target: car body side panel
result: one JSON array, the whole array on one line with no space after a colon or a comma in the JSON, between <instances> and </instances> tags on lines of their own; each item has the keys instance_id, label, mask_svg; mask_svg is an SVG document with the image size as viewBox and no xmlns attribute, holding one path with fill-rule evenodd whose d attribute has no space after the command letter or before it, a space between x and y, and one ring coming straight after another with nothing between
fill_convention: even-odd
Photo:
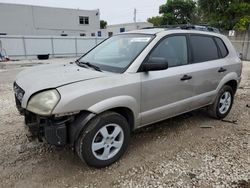
<instances>
[{"instance_id":1,"label":"car body side panel","mask_svg":"<svg viewBox=\"0 0 250 188\"><path fill-rule=\"evenodd\" d=\"M224 85L228 82L234 80L238 83L238 87L241 79L241 77L238 77L237 73L235 72L231 72L229 73L223 77L216 89L216 92L220 92L219 91L222 87Z\"/></svg>"},{"instance_id":2,"label":"car body side panel","mask_svg":"<svg viewBox=\"0 0 250 188\"><path fill-rule=\"evenodd\" d=\"M87 110L94 113L98 114L111 109L114 108L120 107L124 107L130 109L133 113L135 117L138 116L139 111L138 104L138 103L134 97L126 95L119 95L121 96L117 96L106 99L95 104L89 107Z\"/></svg>"},{"instance_id":3,"label":"car body side panel","mask_svg":"<svg viewBox=\"0 0 250 188\"><path fill-rule=\"evenodd\" d=\"M154 78L145 78L150 76L150 74L158 74L156 73L152 73L142 74L142 102L141 107L142 111L140 115L141 115L142 125L144 125L159 121L167 118L172 117L185 112L193 110L213 103L221 87L229 81L234 80L239 82L241 73L242 65L240 60L237 56L233 46L229 40L224 36L220 36L224 41L227 46L229 53L227 57L216 60L192 64L186 66L174 67L176 70L172 78L180 73L191 75L193 78L185 83L187 87L180 85L176 79L175 82L175 87L171 87L171 81L172 77L167 77L166 81L164 76L162 76L160 81L157 81L153 83L145 84L145 79L156 79ZM225 72L217 72L222 67L228 70ZM166 92L166 99L162 98L162 92ZM167 75L170 70L161 71ZM165 90L165 86L167 86L168 90ZM153 95L149 91L156 93ZM182 88L177 87L182 86ZM192 87L192 92L190 90ZM151 98L147 96L152 96Z\"/></svg>"},{"instance_id":4,"label":"car body side panel","mask_svg":"<svg viewBox=\"0 0 250 188\"><path fill-rule=\"evenodd\" d=\"M218 72L219 68L224 66L225 64L226 66L226 61L223 59L218 59L220 60L216 60L198 63L192 64L192 72L190 73L193 78L194 87L194 96L196 96L193 101L191 106L191 110L192 109L206 105L210 104L213 100L216 95L216 90L220 82L226 73L220 73ZM204 93L206 97L199 97L203 95L204 95Z\"/></svg>"},{"instance_id":5,"label":"car body side panel","mask_svg":"<svg viewBox=\"0 0 250 188\"><path fill-rule=\"evenodd\" d=\"M192 101L186 99L193 97L194 93L193 92L193 80L180 81L184 75L189 75L192 70L192 65L182 65L184 66L172 67L166 70L158 71L153 71L146 73L141 73L142 87L142 94L141 92L142 98L141 107L142 115L141 113L142 124L148 124L157 120L157 119L161 119L170 115L182 112L182 111L186 111L190 109L190 105ZM176 108L172 111L168 111L168 105L172 106L173 104ZM178 101L182 101L182 103L178 103Z\"/></svg>"},{"instance_id":6,"label":"car body side panel","mask_svg":"<svg viewBox=\"0 0 250 188\"><path fill-rule=\"evenodd\" d=\"M205 62L195 63L193 65L193 70L192 74L194 81L194 95L197 96L192 103L191 109L194 109L211 104L216 97L218 92L223 85L227 82L231 80L239 80L240 74L241 76L241 71L242 65L240 60L237 56L235 51L230 41L226 37L222 36L222 38L228 49L228 54L226 57L215 60ZM227 70L224 72L219 72L220 67ZM206 97L199 97L205 94L206 94Z\"/></svg>"},{"instance_id":7,"label":"car body side panel","mask_svg":"<svg viewBox=\"0 0 250 188\"><path fill-rule=\"evenodd\" d=\"M161 113L161 116L157 118L150 118L150 121L146 121L142 122L141 126L144 126L161 121L169 118L174 117L179 115L205 106L206 105L203 105L195 107L191 107L192 102L196 101L200 101L208 97L214 96L216 95L216 91L211 91L213 92L209 92L196 96L195 96L178 101L173 103L156 108L150 111L143 112L140 114L141 118L142 119L147 118L147 117L152 115L153 114ZM164 113L164 114L162 113L163 111Z\"/></svg>"},{"instance_id":8,"label":"car body side panel","mask_svg":"<svg viewBox=\"0 0 250 188\"><path fill-rule=\"evenodd\" d=\"M88 110L94 113L100 113L106 110L118 107L124 107L128 108L133 112L135 121L135 126L140 124L139 116L140 108L140 93L141 89L140 78L140 74L135 74L125 73L123 74L116 74L110 77L98 78L94 80L90 80L82 82L75 83L61 87L57 88L61 95L61 99L58 105L54 108L53 114L59 114L71 112L84 110Z\"/></svg>"}]
</instances>

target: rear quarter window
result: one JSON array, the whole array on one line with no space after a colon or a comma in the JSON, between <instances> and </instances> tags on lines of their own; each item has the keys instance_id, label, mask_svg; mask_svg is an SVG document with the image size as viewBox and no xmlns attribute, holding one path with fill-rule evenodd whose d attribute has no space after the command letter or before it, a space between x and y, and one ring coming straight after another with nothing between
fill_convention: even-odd
<instances>
[{"instance_id":1,"label":"rear quarter window","mask_svg":"<svg viewBox=\"0 0 250 188\"><path fill-rule=\"evenodd\" d=\"M217 37L215 37L215 40L220 50L220 51L222 58L226 57L228 54L228 50L225 44L222 40L223 39L221 39Z\"/></svg>"},{"instance_id":2,"label":"rear quarter window","mask_svg":"<svg viewBox=\"0 0 250 188\"><path fill-rule=\"evenodd\" d=\"M212 60L219 59L219 56L218 49L213 38L209 36L191 35L190 38L190 43L192 51L193 64L194 63L203 62Z\"/></svg>"}]
</instances>

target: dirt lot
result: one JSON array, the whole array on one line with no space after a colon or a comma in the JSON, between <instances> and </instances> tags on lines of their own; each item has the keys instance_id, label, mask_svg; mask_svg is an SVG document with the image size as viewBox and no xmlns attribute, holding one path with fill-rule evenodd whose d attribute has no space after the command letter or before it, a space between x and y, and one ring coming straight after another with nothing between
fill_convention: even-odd
<instances>
[{"instance_id":1,"label":"dirt lot","mask_svg":"<svg viewBox=\"0 0 250 188\"><path fill-rule=\"evenodd\" d=\"M94 169L89 167L80 161L70 148L57 148L44 143L30 142L26 139L23 122L23 118L18 113L15 108L11 81L16 73L22 69L8 70L0 70L0 187L37 187L149 187L250 187L250 109L247 104L250 106L250 62L244 62L243 79L239 90L236 95L234 105L230 114L226 119L229 122L214 120L208 117L205 110L199 110L138 130L132 136L130 147L125 155L120 161L109 167L104 169ZM230 121L237 121L233 123Z\"/></svg>"}]
</instances>

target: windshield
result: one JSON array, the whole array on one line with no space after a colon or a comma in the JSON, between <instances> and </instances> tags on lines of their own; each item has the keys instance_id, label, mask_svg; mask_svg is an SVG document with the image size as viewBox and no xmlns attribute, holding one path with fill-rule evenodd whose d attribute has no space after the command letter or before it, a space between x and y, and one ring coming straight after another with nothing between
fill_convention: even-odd
<instances>
[{"instance_id":1,"label":"windshield","mask_svg":"<svg viewBox=\"0 0 250 188\"><path fill-rule=\"evenodd\" d=\"M125 71L134 60L142 51L149 43L152 39L154 35L132 34L126 34L122 35L118 35L110 38L106 40L102 43L93 49L81 58L80 57L79 62L87 62L97 66L102 70L121 73Z\"/></svg>"}]
</instances>

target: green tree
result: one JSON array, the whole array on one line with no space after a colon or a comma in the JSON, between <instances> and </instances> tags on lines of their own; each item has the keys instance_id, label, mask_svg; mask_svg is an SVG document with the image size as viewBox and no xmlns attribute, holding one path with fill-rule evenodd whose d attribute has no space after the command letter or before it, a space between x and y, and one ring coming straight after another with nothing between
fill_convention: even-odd
<instances>
[{"instance_id":1,"label":"green tree","mask_svg":"<svg viewBox=\"0 0 250 188\"><path fill-rule=\"evenodd\" d=\"M160 16L152 17L147 20L152 23L156 26L163 25L183 24L192 23L190 24L204 23L225 30L237 29L238 30L245 30L249 28L250 8L250 0L196 0L198 1L190 0L168 0L165 5L160 6L159 10Z\"/></svg>"},{"instance_id":2,"label":"green tree","mask_svg":"<svg viewBox=\"0 0 250 188\"><path fill-rule=\"evenodd\" d=\"M168 0L165 4L160 6L159 10L160 16L157 16L149 18L148 19L147 21L151 23L155 26L165 25L184 24L190 23L194 24L199 22L198 11L196 4L196 2L192 0Z\"/></svg>"},{"instance_id":3,"label":"green tree","mask_svg":"<svg viewBox=\"0 0 250 188\"><path fill-rule=\"evenodd\" d=\"M106 29L107 25L107 22L103 20L100 20L100 28L102 29Z\"/></svg>"},{"instance_id":4,"label":"green tree","mask_svg":"<svg viewBox=\"0 0 250 188\"><path fill-rule=\"evenodd\" d=\"M147 19L148 22L153 24L155 26L161 26L163 22L163 17L161 16L157 16L153 17Z\"/></svg>"},{"instance_id":5,"label":"green tree","mask_svg":"<svg viewBox=\"0 0 250 188\"><path fill-rule=\"evenodd\" d=\"M160 9L159 13L163 15L163 19L162 23L165 25L180 24L184 24L191 23L195 22L197 14L196 13L197 11L196 6L196 2L195 2L192 0L168 0L167 3L161 6L160 5Z\"/></svg>"},{"instance_id":6,"label":"green tree","mask_svg":"<svg viewBox=\"0 0 250 188\"><path fill-rule=\"evenodd\" d=\"M202 21L207 23L210 25L226 30L230 30L234 28L238 29L241 28L241 31L243 28L247 29L248 22L248 16L250 16L250 1L248 0L229 0L231 1L225 0L198 0L198 6ZM244 24L242 25L240 26L240 24Z\"/></svg>"},{"instance_id":7,"label":"green tree","mask_svg":"<svg viewBox=\"0 0 250 188\"><path fill-rule=\"evenodd\" d=\"M250 15L249 17L248 15L243 17L239 20L238 24L237 22L233 29L236 30L246 30L250 28Z\"/></svg>"}]
</instances>

